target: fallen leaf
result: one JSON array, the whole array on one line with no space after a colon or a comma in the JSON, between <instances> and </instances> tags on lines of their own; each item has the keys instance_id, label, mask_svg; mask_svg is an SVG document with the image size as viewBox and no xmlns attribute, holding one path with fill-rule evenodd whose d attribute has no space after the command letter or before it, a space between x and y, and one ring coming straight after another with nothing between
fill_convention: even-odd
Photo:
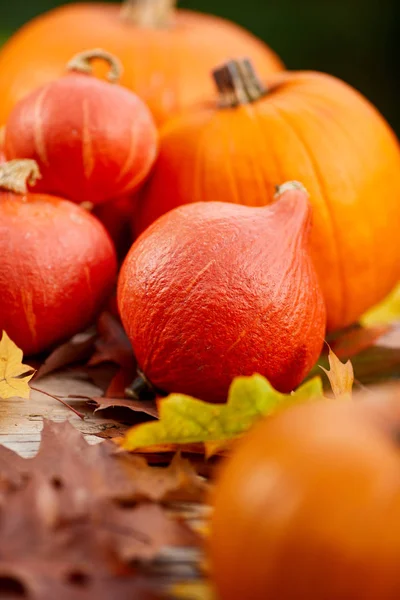
<instances>
[{"instance_id":1,"label":"fallen leaf","mask_svg":"<svg viewBox=\"0 0 400 600\"><path fill-rule=\"evenodd\" d=\"M187 582L180 582L171 586L169 591L170 597L176 600L218 600L215 590L212 587L210 582L202 581L189 581Z\"/></svg>"},{"instance_id":2,"label":"fallen leaf","mask_svg":"<svg viewBox=\"0 0 400 600\"><path fill-rule=\"evenodd\" d=\"M326 374L329 380L335 398L339 400L351 400L354 381L354 373L353 366L350 360L343 364L331 349L329 351L328 358L330 369L328 370L321 366L321 368Z\"/></svg>"},{"instance_id":3,"label":"fallen leaf","mask_svg":"<svg viewBox=\"0 0 400 600\"><path fill-rule=\"evenodd\" d=\"M319 376L303 385L293 394L282 394L273 389L267 380L259 374L251 377L239 377L234 380L229 391L227 403L222 405L211 404L182 394L172 394L158 403L160 419L158 422L145 423L134 427L127 432L122 447L128 451L160 444L183 444L201 442L217 442L236 438L245 432L263 416L271 415L293 404L322 397L322 382Z\"/></svg>"},{"instance_id":4,"label":"fallen leaf","mask_svg":"<svg viewBox=\"0 0 400 600\"><path fill-rule=\"evenodd\" d=\"M367 312L361 319L361 324L365 326L370 326L386 324L390 324L400 320L400 283L384 301Z\"/></svg>"},{"instance_id":5,"label":"fallen leaf","mask_svg":"<svg viewBox=\"0 0 400 600\"><path fill-rule=\"evenodd\" d=\"M389 333L394 326L387 324L365 327L357 326L338 334L330 343L330 347L339 359L346 360L353 357L366 350L379 344L380 340Z\"/></svg>"},{"instance_id":6,"label":"fallen leaf","mask_svg":"<svg viewBox=\"0 0 400 600\"><path fill-rule=\"evenodd\" d=\"M33 459L24 459L0 445L0 589L23 589L27 597L39 600L70 598L88 600L95 598L142 599L151 597L154 585L144 584L132 566L132 561L153 559L165 547L199 547L201 537L177 514L173 514L163 505L172 500L185 502L202 500L209 486L194 472L189 462L177 456L167 468L150 468L143 458L120 452L111 442L91 446L71 424L45 422L39 453Z\"/></svg>"},{"instance_id":7,"label":"fallen leaf","mask_svg":"<svg viewBox=\"0 0 400 600\"><path fill-rule=\"evenodd\" d=\"M107 312L103 312L100 316L97 323L97 328L99 336L95 343L96 350L94 354L88 362L88 366L95 366L107 362L112 362L131 372L131 381L135 375L136 363L131 345L127 336L120 322L114 316Z\"/></svg>"},{"instance_id":8,"label":"fallen leaf","mask_svg":"<svg viewBox=\"0 0 400 600\"><path fill-rule=\"evenodd\" d=\"M22 350L20 350L14 342L10 339L5 331L3 331L2 338L0 342L0 398L5 399L17 397L29 399L30 395L30 388L28 384L35 373L30 366L22 364L23 356Z\"/></svg>"},{"instance_id":9,"label":"fallen leaf","mask_svg":"<svg viewBox=\"0 0 400 600\"><path fill-rule=\"evenodd\" d=\"M129 600L133 597L143 600L151 598L151 586L139 578L136 571L124 557L137 554L133 544L146 545L146 541L141 532L148 520L153 518L163 531L159 513L143 514L146 507L140 507L126 515L124 510L118 520L112 512L104 514L95 506L93 513L87 514L84 510L74 515L66 515L63 510L62 493L57 486L36 475L20 488L1 496L0 521L0 582L2 595L10 591L10 597L14 597L11 591L22 590L23 596L36 600L107 599L116 597ZM80 490L76 489L76 497L80 497ZM158 532L155 537L161 538L162 534Z\"/></svg>"},{"instance_id":10,"label":"fallen leaf","mask_svg":"<svg viewBox=\"0 0 400 600\"><path fill-rule=\"evenodd\" d=\"M96 336L94 331L90 330L73 336L70 340L53 350L36 372L35 377L36 381L48 375L53 372L61 369L65 367L88 359L94 347Z\"/></svg>"},{"instance_id":11,"label":"fallen leaf","mask_svg":"<svg viewBox=\"0 0 400 600\"><path fill-rule=\"evenodd\" d=\"M125 408L137 413L144 413L155 418L158 418L158 411L157 404L151 400L137 400L125 398L94 397L93 397L89 400L96 404L95 413L104 410L111 408Z\"/></svg>"},{"instance_id":12,"label":"fallen leaf","mask_svg":"<svg viewBox=\"0 0 400 600\"><path fill-rule=\"evenodd\" d=\"M24 478L34 474L39 474L49 481L57 480L66 492L70 489L86 490L88 496L131 503L146 500L159 502L171 499L186 501L189 499L199 501L203 499L207 491L207 487L187 461L177 455L167 468L159 468L149 467L145 459L119 450L114 443L108 442L92 445L88 444L80 432L68 422L60 423L45 421L39 450L36 456L30 459L24 459L0 446L0 468L2 463L2 453L6 452L5 464ZM73 500L69 499L70 504L73 508Z\"/></svg>"},{"instance_id":13,"label":"fallen leaf","mask_svg":"<svg viewBox=\"0 0 400 600\"><path fill-rule=\"evenodd\" d=\"M126 388L131 384L135 376L136 370L132 371L132 368L120 368L112 379L106 391L105 395L109 398L126 398L125 392Z\"/></svg>"}]
</instances>

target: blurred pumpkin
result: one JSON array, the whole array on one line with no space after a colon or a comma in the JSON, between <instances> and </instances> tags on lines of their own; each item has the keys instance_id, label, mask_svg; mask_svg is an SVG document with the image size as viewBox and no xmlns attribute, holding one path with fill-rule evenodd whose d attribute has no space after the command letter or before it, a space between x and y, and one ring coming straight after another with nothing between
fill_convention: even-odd
<instances>
[{"instance_id":1,"label":"blurred pumpkin","mask_svg":"<svg viewBox=\"0 0 400 600\"><path fill-rule=\"evenodd\" d=\"M0 53L0 124L5 122L15 103L34 89L62 75L66 64L72 55L90 48L100 47L116 55L126 67L121 83L134 91L147 102L159 124L185 106L192 104L211 91L211 83L208 75L213 66L237 54L250 56L263 75L283 68L280 60L263 42L235 24L213 16L185 10L175 10L174 0L125 0L122 7L109 3L87 3L66 5L44 14L29 22L7 42Z\"/></svg>"},{"instance_id":2,"label":"blurred pumpkin","mask_svg":"<svg viewBox=\"0 0 400 600\"><path fill-rule=\"evenodd\" d=\"M266 419L246 435L221 469L213 498L214 510L211 525L210 551L214 578L220 600L295 600L309 598L315 600L397 600L400 596L400 507L399 462L400 392L398 388L364 396L356 402L320 401L288 410L275 417Z\"/></svg>"},{"instance_id":3,"label":"blurred pumpkin","mask_svg":"<svg viewBox=\"0 0 400 600\"><path fill-rule=\"evenodd\" d=\"M366 310L384 298L400 278L400 237L397 232L400 221L400 152L397 139L385 120L367 100L346 84L328 75L309 72L286 72L270 75L264 87L248 61L232 61L213 72L220 94L219 107L213 103L188 111L162 128L159 158L149 180L141 191L134 223L135 232L139 233L162 214L179 205L191 202L218 200L260 207L273 201L275 186L288 179L300 180L309 191L314 210L311 251L322 286L328 313L328 329L333 330L352 324Z\"/></svg>"}]
</instances>

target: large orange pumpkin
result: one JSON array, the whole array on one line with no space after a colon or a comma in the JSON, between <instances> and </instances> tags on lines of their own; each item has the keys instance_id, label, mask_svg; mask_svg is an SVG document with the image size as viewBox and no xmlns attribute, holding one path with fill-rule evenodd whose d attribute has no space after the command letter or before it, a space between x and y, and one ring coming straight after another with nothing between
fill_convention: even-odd
<instances>
[{"instance_id":1,"label":"large orange pumpkin","mask_svg":"<svg viewBox=\"0 0 400 600\"><path fill-rule=\"evenodd\" d=\"M275 54L262 42L235 24L213 16L190 11L174 10L174 0L125 0L122 7L114 4L100 3L71 4L56 9L37 18L26 25L9 40L0 53L0 124L5 122L14 104L30 91L63 74L65 65L72 55L90 48L101 47L119 57L126 69L121 83L132 89L147 102L159 124L183 107L191 104L212 90L209 72L215 65L236 55L250 56L263 75L282 68L282 64Z\"/></svg>"},{"instance_id":2,"label":"large orange pumpkin","mask_svg":"<svg viewBox=\"0 0 400 600\"><path fill-rule=\"evenodd\" d=\"M287 72L270 75L264 88L247 61L232 62L214 72L220 92L220 106L211 103L190 111L166 124L161 133L161 147L158 161L150 179L141 192L134 227L138 234L160 215L181 204L199 201L224 201L256 206L272 202L276 186L289 179L301 181L309 191L314 209L314 225L311 238L311 250L323 289L328 312L328 328L332 330L351 324L367 309L382 299L400 278L400 154L398 142L390 128L374 107L352 88L331 76L308 72Z\"/></svg>"},{"instance_id":3,"label":"large orange pumpkin","mask_svg":"<svg viewBox=\"0 0 400 600\"><path fill-rule=\"evenodd\" d=\"M400 526L399 429L400 421L399 388L368 395L353 403L330 401L312 403L291 409L256 426L239 444L221 470L213 497L214 510L211 523L210 551L214 578L219 600L397 600L400 596Z\"/></svg>"}]
</instances>

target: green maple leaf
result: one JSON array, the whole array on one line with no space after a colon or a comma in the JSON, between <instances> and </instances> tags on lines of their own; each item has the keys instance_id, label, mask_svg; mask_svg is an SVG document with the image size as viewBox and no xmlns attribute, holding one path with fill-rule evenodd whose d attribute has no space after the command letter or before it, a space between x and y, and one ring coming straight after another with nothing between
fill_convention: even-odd
<instances>
[{"instance_id":1,"label":"green maple leaf","mask_svg":"<svg viewBox=\"0 0 400 600\"><path fill-rule=\"evenodd\" d=\"M159 402L159 421L139 425L132 428L127 432L122 445L124 449L132 451L141 448L163 444L209 443L212 449L217 448L221 442L235 439L252 427L260 418L271 415L292 405L324 398L321 378L317 377L305 383L293 394L284 394L277 392L263 376L257 374L250 377L239 377L234 380L229 391L227 404L211 404L183 394L172 394Z\"/></svg>"}]
</instances>

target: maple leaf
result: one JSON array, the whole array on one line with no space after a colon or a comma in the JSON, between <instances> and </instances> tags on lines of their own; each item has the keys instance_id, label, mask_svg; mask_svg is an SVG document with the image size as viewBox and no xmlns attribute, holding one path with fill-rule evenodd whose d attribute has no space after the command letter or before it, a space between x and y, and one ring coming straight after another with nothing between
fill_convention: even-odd
<instances>
[{"instance_id":1,"label":"maple leaf","mask_svg":"<svg viewBox=\"0 0 400 600\"><path fill-rule=\"evenodd\" d=\"M106 442L91 446L70 423L54 423L45 421L39 453L34 458L25 459L0 445L0 589L23 589L26 597L39 600L74 598L105 600L109 598L124 600L149 598L152 590L141 581L131 563L138 559L151 560L165 547L199 547L200 536L177 515L163 504L169 501L197 501L203 499L209 486L197 475L188 462L177 456L167 468L150 468L143 458L120 452L113 444Z\"/></svg>"},{"instance_id":2,"label":"maple leaf","mask_svg":"<svg viewBox=\"0 0 400 600\"><path fill-rule=\"evenodd\" d=\"M262 417L270 415L299 402L315 400L323 396L321 379L317 377L304 384L295 393L287 395L277 392L263 376L257 374L250 377L239 377L234 380L230 388L227 403L222 405L211 404L182 394L172 394L158 403L160 420L135 426L127 432L122 444L123 448L130 451L155 445L170 444L184 444L200 442L208 443L213 442L212 448L214 452L214 443L236 438L245 432Z\"/></svg>"},{"instance_id":3,"label":"maple leaf","mask_svg":"<svg viewBox=\"0 0 400 600\"><path fill-rule=\"evenodd\" d=\"M94 345L96 337L94 332L90 330L75 335L71 339L54 349L40 366L35 375L35 382L52 373L72 364L85 360L89 357Z\"/></svg>"},{"instance_id":4,"label":"maple leaf","mask_svg":"<svg viewBox=\"0 0 400 600\"><path fill-rule=\"evenodd\" d=\"M34 370L30 366L22 364L23 356L22 350L20 350L14 342L10 339L5 331L3 331L2 338L0 342L0 398L5 399L17 397L29 399L30 395L30 389L28 383L32 378L34 374Z\"/></svg>"},{"instance_id":5,"label":"maple leaf","mask_svg":"<svg viewBox=\"0 0 400 600\"><path fill-rule=\"evenodd\" d=\"M334 395L336 399L345 400L352 400L352 392L354 381L354 374L353 365L349 359L346 363L342 363L332 350L329 348L328 361L329 361L330 371L321 366L320 368L325 372L329 380Z\"/></svg>"}]
</instances>

